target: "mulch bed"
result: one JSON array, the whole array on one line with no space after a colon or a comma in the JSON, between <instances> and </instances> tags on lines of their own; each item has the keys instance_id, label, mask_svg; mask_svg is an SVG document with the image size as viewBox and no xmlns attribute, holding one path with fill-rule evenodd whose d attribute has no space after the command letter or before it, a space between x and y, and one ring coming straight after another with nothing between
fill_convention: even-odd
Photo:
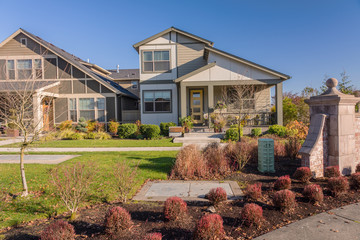
<instances>
[{"instance_id":1,"label":"mulch bed","mask_svg":"<svg viewBox=\"0 0 360 240\"><path fill-rule=\"evenodd\" d=\"M228 179L249 183L262 182L264 198L256 203L263 207L263 213L266 220L260 227L248 227L244 226L239 218L241 210L247 202L246 199L225 203L215 208L217 213L222 216L224 223L224 228L229 239L250 239L268 232L298 220L326 211L360 201L360 192L350 191L345 195L335 198L326 190L326 179L319 179L312 182L318 184L323 187L325 196L322 205L314 205L309 203L303 198L301 194L305 184L293 180L291 190L296 193L297 207L289 212L283 213L273 207L271 197L275 192L271 185L278 176L287 175L292 175L295 170L300 164L300 160L292 161L285 159L281 159L276 162L276 174L264 174L257 172L255 164L251 164L245 169L244 173L239 173L228 177ZM138 203L118 204L117 203L105 204L100 204L79 210L79 217L74 221L70 223L74 225L77 235L77 239L110 239L104 233L103 225L105 213L110 207L117 206L122 206L130 212L135 225L123 237L115 239L142 239L146 233L155 232L161 232L164 239L191 239L196 223L203 215L207 214L208 203L188 202L188 214L186 218L181 221L171 222L164 221L163 208L163 203L143 202ZM4 233L7 239L38 239L41 232L53 219L39 220L9 229ZM66 216L60 216L56 219L64 219Z\"/></svg>"}]
</instances>

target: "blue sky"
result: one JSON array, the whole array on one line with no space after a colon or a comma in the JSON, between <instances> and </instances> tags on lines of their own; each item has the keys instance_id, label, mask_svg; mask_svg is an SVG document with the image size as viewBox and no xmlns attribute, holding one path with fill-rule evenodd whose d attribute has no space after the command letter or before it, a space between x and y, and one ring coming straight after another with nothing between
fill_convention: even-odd
<instances>
[{"instance_id":1,"label":"blue sky","mask_svg":"<svg viewBox=\"0 0 360 240\"><path fill-rule=\"evenodd\" d=\"M360 0L240 0L204 1L200 0L162 1L155 0L137 1L80 1L20 1L0 0L1 11L0 18L0 42L21 27L33 33L71 53L105 68L115 68L118 63L121 68L138 68L138 56L132 45L171 26L179 28L212 41L215 47L292 76L284 85L284 91L300 92L305 86L319 87L325 75L338 78L340 72L346 70L353 85L360 89Z\"/></svg>"}]
</instances>

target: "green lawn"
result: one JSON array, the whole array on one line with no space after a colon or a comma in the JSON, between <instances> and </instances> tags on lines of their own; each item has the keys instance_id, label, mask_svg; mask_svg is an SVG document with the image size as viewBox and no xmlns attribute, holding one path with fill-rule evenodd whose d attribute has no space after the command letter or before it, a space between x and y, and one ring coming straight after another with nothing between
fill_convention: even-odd
<instances>
[{"instance_id":1,"label":"green lawn","mask_svg":"<svg viewBox=\"0 0 360 240\"><path fill-rule=\"evenodd\" d=\"M61 140L49 141L45 142L39 141L32 145L32 147L47 148L45 147L56 148L68 148L101 147L173 147L182 146L182 143L172 143L172 138L161 138L163 139L151 140L145 140L123 139L97 140L88 139L80 140ZM19 143L9 144L10 145L0 146L1 147L19 147Z\"/></svg>"},{"instance_id":2,"label":"green lawn","mask_svg":"<svg viewBox=\"0 0 360 240\"><path fill-rule=\"evenodd\" d=\"M114 184L113 169L117 162L125 160L134 163L139 162L138 184L133 190L132 195L139 189L146 179L166 179L174 160L176 153L175 151L162 152L88 152L80 153L80 156L68 161L62 163L59 165L67 165L79 162L94 161L98 169L96 177L96 181L92 186L90 195L84 204L86 205L108 201L113 201L117 199L116 187ZM19 197L14 199L8 197L7 202L0 202L0 229L39 218L45 218L49 216L65 212L66 210L60 199L55 197L53 188L50 182L49 170L57 166L55 165L26 164L25 169L30 193L30 196L24 199ZM0 191L7 191L11 196L21 193L21 182L18 164L0 164ZM52 153L39 153L42 154L54 154Z\"/></svg>"}]
</instances>

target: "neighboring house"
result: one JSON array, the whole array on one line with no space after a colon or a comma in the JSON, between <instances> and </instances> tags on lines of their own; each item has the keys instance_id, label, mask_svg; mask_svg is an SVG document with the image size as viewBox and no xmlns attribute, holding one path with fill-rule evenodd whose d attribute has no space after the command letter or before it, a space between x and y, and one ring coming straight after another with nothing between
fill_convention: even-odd
<instances>
[{"instance_id":1,"label":"neighboring house","mask_svg":"<svg viewBox=\"0 0 360 240\"><path fill-rule=\"evenodd\" d=\"M116 70L107 70L111 73L107 76L117 83L122 87L132 93L138 97L140 96L139 77L139 69L119 69L119 65ZM137 121L135 120L140 120L139 101L129 98L124 98L124 101L122 103L122 118L121 122L125 123L129 122L130 123Z\"/></svg>"},{"instance_id":2,"label":"neighboring house","mask_svg":"<svg viewBox=\"0 0 360 240\"><path fill-rule=\"evenodd\" d=\"M34 109L38 109L34 114L33 118L38 119L43 119L43 125L46 130L63 121L70 120L77 122L81 116L88 120L95 120L106 123L111 120L122 121L123 116L122 109L123 102L138 102L138 94L132 92L120 86L109 77L110 72L94 64L86 62L71 54L22 29L19 29L0 44L0 92L5 92L14 91L14 86L16 86L16 90L20 91L26 87L27 82L36 80L34 96ZM50 116L44 116L45 112L41 110L46 108L50 108ZM48 101L46 96L55 96L54 100Z\"/></svg>"},{"instance_id":3,"label":"neighboring house","mask_svg":"<svg viewBox=\"0 0 360 240\"><path fill-rule=\"evenodd\" d=\"M157 124L161 122L178 122L179 117L191 116L195 122L200 124L204 123L204 116L214 111L217 101L221 100L222 90L225 86L230 92L233 85L253 84L259 86L259 91L248 99L247 112L250 117L258 117L262 125L270 124L271 93L270 88L275 87L276 110L277 108L276 119L277 124L283 124L282 105L282 82L290 78L290 76L268 68L220 50L213 47L213 42L173 27L171 27L132 46L139 52L140 78L141 119L142 123ZM236 104L226 112L230 115L236 113Z\"/></svg>"}]
</instances>

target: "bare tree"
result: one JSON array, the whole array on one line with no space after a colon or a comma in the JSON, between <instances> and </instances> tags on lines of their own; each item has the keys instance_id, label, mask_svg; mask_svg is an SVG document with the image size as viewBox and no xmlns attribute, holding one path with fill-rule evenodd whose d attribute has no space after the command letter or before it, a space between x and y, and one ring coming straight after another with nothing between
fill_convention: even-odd
<instances>
[{"instance_id":1,"label":"bare tree","mask_svg":"<svg viewBox=\"0 0 360 240\"><path fill-rule=\"evenodd\" d=\"M20 168L23 190L21 196L28 196L28 188L25 174L24 159L25 152L31 145L44 131L44 130L50 126L44 121L46 117L51 118L51 114L54 94L49 92L45 92L44 88L53 86L57 82L49 82L42 79L43 74L42 70L32 68L25 70L12 70L0 69L4 73L0 75L6 77L5 81L1 81L0 94L0 119L6 123L10 127L18 130L21 136L20 151ZM20 77L16 81L14 75L11 71L18 71L16 76Z\"/></svg>"},{"instance_id":2,"label":"bare tree","mask_svg":"<svg viewBox=\"0 0 360 240\"><path fill-rule=\"evenodd\" d=\"M236 85L225 87L223 87L222 92L222 96L223 100L227 106L227 108L232 105L233 110L237 115L237 121L239 132L239 140L241 139L240 132L242 123L246 124L248 116L251 114L259 114L256 110L256 105L260 95L256 93L264 89L263 87L252 84L247 85L243 85Z\"/></svg>"}]
</instances>

